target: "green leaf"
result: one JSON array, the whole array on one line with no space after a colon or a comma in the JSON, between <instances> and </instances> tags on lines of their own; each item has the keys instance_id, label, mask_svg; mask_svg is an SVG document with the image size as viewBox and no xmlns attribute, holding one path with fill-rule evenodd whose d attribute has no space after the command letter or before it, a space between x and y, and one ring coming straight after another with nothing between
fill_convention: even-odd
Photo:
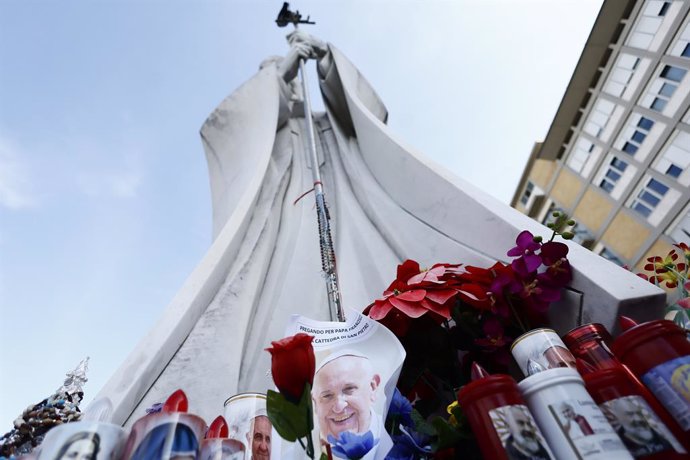
<instances>
[{"instance_id":1,"label":"green leaf","mask_svg":"<svg viewBox=\"0 0 690 460\"><path fill-rule=\"evenodd\" d=\"M436 435L436 431L432 425L423 418L419 412L414 408L411 413L411 417L414 423L415 431L421 434L432 436Z\"/></svg>"},{"instance_id":2,"label":"green leaf","mask_svg":"<svg viewBox=\"0 0 690 460\"><path fill-rule=\"evenodd\" d=\"M313 425L313 418L311 404L310 385L306 385L305 390L298 405L286 399L282 394L268 389L267 396L266 405L268 416L279 435L284 439L290 442L294 442L299 438L310 436Z\"/></svg>"},{"instance_id":3,"label":"green leaf","mask_svg":"<svg viewBox=\"0 0 690 460\"><path fill-rule=\"evenodd\" d=\"M452 447L461 441L463 437L458 431L443 418L439 416L437 416L432 419L431 423L435 429L437 434L437 439L432 444L432 448L434 452L437 452L444 449Z\"/></svg>"},{"instance_id":4,"label":"green leaf","mask_svg":"<svg viewBox=\"0 0 690 460\"><path fill-rule=\"evenodd\" d=\"M322 452L321 457L320 455L320 460L329 460L329 459L327 454Z\"/></svg>"}]
</instances>

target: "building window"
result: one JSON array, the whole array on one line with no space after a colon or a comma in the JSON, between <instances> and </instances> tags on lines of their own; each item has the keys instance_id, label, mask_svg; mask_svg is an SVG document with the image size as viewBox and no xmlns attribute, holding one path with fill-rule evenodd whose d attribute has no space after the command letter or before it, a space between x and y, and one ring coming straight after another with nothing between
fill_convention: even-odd
<instances>
[{"instance_id":1,"label":"building window","mask_svg":"<svg viewBox=\"0 0 690 460\"><path fill-rule=\"evenodd\" d=\"M596 162L597 162L602 149L584 137L579 137L573 146L570 154L567 160L567 165L582 176L587 177Z\"/></svg>"},{"instance_id":2,"label":"building window","mask_svg":"<svg viewBox=\"0 0 690 460\"><path fill-rule=\"evenodd\" d=\"M641 117L639 121L637 126L647 131L651 130L655 122L645 117Z\"/></svg>"},{"instance_id":3,"label":"building window","mask_svg":"<svg viewBox=\"0 0 690 460\"><path fill-rule=\"evenodd\" d=\"M640 105L647 107L658 112L664 112L667 108L669 102L676 93L680 83L684 78L687 73L687 69L671 65L664 65L661 70L658 77L651 82L642 98ZM682 95L678 97L682 99Z\"/></svg>"},{"instance_id":4,"label":"building window","mask_svg":"<svg viewBox=\"0 0 690 460\"><path fill-rule=\"evenodd\" d=\"M666 169L666 174L671 176L675 178L679 177L683 170L683 169L674 164L672 164Z\"/></svg>"},{"instance_id":5,"label":"building window","mask_svg":"<svg viewBox=\"0 0 690 460\"><path fill-rule=\"evenodd\" d=\"M659 112L663 112L663 111L666 106L668 102L669 101L659 98L655 98L652 103L650 107L652 109Z\"/></svg>"},{"instance_id":6,"label":"building window","mask_svg":"<svg viewBox=\"0 0 690 460\"><path fill-rule=\"evenodd\" d=\"M583 128L584 131L592 136L606 141L605 130L612 124L611 121L617 104L604 99L599 99L593 107Z\"/></svg>"},{"instance_id":7,"label":"building window","mask_svg":"<svg viewBox=\"0 0 690 460\"><path fill-rule=\"evenodd\" d=\"M681 51L681 56L686 57L690 57L690 43L686 44L682 52Z\"/></svg>"},{"instance_id":8,"label":"building window","mask_svg":"<svg viewBox=\"0 0 690 460\"><path fill-rule=\"evenodd\" d=\"M671 239L677 243L684 242L690 244L690 204L686 208L679 216L676 220L669 228L668 234Z\"/></svg>"},{"instance_id":9,"label":"building window","mask_svg":"<svg viewBox=\"0 0 690 460\"><path fill-rule=\"evenodd\" d=\"M622 260L612 252L606 248L604 247L599 254L602 257L618 265L623 266L624 264Z\"/></svg>"},{"instance_id":10,"label":"building window","mask_svg":"<svg viewBox=\"0 0 690 460\"><path fill-rule=\"evenodd\" d=\"M665 16L670 6L670 2L664 2L658 14L658 16Z\"/></svg>"},{"instance_id":11,"label":"building window","mask_svg":"<svg viewBox=\"0 0 690 460\"><path fill-rule=\"evenodd\" d=\"M534 187L533 183L528 181L524 192L522 196L521 197L520 201L523 205L527 205L528 201L532 194Z\"/></svg>"},{"instance_id":12,"label":"building window","mask_svg":"<svg viewBox=\"0 0 690 460\"><path fill-rule=\"evenodd\" d=\"M621 160L614 156L609 163L603 177L600 182L599 186L608 193L612 192L628 165L626 162Z\"/></svg>"},{"instance_id":13,"label":"building window","mask_svg":"<svg viewBox=\"0 0 690 460\"><path fill-rule=\"evenodd\" d=\"M630 100L639 83L641 77L635 78L635 74L642 75L650 63L649 59L642 60L638 57L631 54L621 53L612 68L603 87L603 91L614 96L619 97L625 100Z\"/></svg>"},{"instance_id":14,"label":"building window","mask_svg":"<svg viewBox=\"0 0 690 460\"><path fill-rule=\"evenodd\" d=\"M647 218L649 217L668 191L670 188L655 179L651 178L646 184L637 194L630 207L637 212Z\"/></svg>"},{"instance_id":15,"label":"building window","mask_svg":"<svg viewBox=\"0 0 690 460\"><path fill-rule=\"evenodd\" d=\"M547 213L541 221L542 225L547 225L548 223L553 221L553 218L552 213L556 211L563 212L564 212L562 208L558 207L557 207L555 203L551 202L551 204L549 205Z\"/></svg>"},{"instance_id":16,"label":"building window","mask_svg":"<svg viewBox=\"0 0 690 460\"><path fill-rule=\"evenodd\" d=\"M690 57L690 21L686 21L686 22L679 35L676 41L670 46L668 54L673 56L684 57Z\"/></svg>"},{"instance_id":17,"label":"building window","mask_svg":"<svg viewBox=\"0 0 690 460\"><path fill-rule=\"evenodd\" d=\"M642 143L646 137L646 134L640 131L635 131L633 134L632 139L638 143Z\"/></svg>"},{"instance_id":18,"label":"building window","mask_svg":"<svg viewBox=\"0 0 690 460\"><path fill-rule=\"evenodd\" d=\"M669 142L662 150L657 161L653 166L656 171L679 180L684 185L690 184L690 178L685 175L682 179L681 176L690 166L690 133L683 131L676 131L671 137Z\"/></svg>"},{"instance_id":19,"label":"building window","mask_svg":"<svg viewBox=\"0 0 690 460\"><path fill-rule=\"evenodd\" d=\"M680 2L676 2L652 0L646 0L640 14L638 15L630 33L626 41L626 45L636 48L653 51L657 51L664 39L670 29L670 25L678 14L681 8Z\"/></svg>"},{"instance_id":20,"label":"building window","mask_svg":"<svg viewBox=\"0 0 690 460\"><path fill-rule=\"evenodd\" d=\"M637 152L638 148L636 145L629 142L626 142L623 147L623 151L630 154L630 155L634 155Z\"/></svg>"},{"instance_id":21,"label":"building window","mask_svg":"<svg viewBox=\"0 0 690 460\"><path fill-rule=\"evenodd\" d=\"M680 82L683 78L687 72L686 70L681 68L669 65L666 65L663 69L660 75L663 78L676 82Z\"/></svg>"},{"instance_id":22,"label":"building window","mask_svg":"<svg viewBox=\"0 0 690 460\"><path fill-rule=\"evenodd\" d=\"M622 134L618 143L623 142L620 148L622 151L632 156L636 154L638 150L647 137L655 122L648 118L634 114L629 120L627 126L622 130Z\"/></svg>"},{"instance_id":23,"label":"building window","mask_svg":"<svg viewBox=\"0 0 690 460\"><path fill-rule=\"evenodd\" d=\"M588 249L591 249L594 243L595 239L594 234L587 229L584 225L578 222L570 230L574 235L572 239L575 242Z\"/></svg>"}]
</instances>

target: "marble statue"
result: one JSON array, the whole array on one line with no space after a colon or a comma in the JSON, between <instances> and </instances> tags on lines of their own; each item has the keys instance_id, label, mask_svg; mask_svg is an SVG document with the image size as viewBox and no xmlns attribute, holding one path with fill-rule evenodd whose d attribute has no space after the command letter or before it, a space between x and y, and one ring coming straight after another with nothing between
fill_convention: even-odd
<instances>
[{"instance_id":1,"label":"marble statue","mask_svg":"<svg viewBox=\"0 0 690 460\"><path fill-rule=\"evenodd\" d=\"M361 73L337 48L301 32L289 35L290 50L284 58L271 58L263 62L259 71L220 104L200 128L207 159L212 191L214 240L208 252L175 297L154 329L147 335L97 396L111 399L115 423L130 424L179 387L189 396L190 411L210 420L222 413L224 400L242 391L264 392L270 387L268 343L282 337L289 315L297 313L325 321L329 314L321 267L313 197L294 201L313 186L304 151L306 119L296 76L299 58L315 59L326 112L314 114L319 162L333 230L343 304L361 311L389 285L398 263L410 257L425 265L437 262L458 262L489 267L496 259L504 260L521 229L548 236L546 228L458 178L404 144L386 125L387 109ZM563 332L581 322L596 321L611 326L618 311L640 318L658 315L665 298L660 290L573 243L569 257L575 271L572 288L553 309L555 325Z\"/></svg>"}]
</instances>

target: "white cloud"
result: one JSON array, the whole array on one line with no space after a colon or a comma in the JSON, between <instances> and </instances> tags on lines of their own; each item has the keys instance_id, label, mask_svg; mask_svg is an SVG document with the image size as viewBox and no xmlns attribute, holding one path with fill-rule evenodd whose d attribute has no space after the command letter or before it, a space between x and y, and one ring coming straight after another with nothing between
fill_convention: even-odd
<instances>
[{"instance_id":1,"label":"white cloud","mask_svg":"<svg viewBox=\"0 0 690 460\"><path fill-rule=\"evenodd\" d=\"M35 206L37 203L30 178L29 169L27 162L23 161L18 148L6 139L0 137L0 207L4 207L10 209L20 209Z\"/></svg>"}]
</instances>

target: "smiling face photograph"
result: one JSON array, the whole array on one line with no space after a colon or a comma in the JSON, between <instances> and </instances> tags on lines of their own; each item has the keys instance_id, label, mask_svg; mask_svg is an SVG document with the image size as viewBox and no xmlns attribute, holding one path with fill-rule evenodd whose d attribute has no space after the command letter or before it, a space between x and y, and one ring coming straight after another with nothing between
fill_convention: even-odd
<instances>
[{"instance_id":1,"label":"smiling face photograph","mask_svg":"<svg viewBox=\"0 0 690 460\"><path fill-rule=\"evenodd\" d=\"M392 400L396 383L406 354L396 338L389 330L373 320L354 311L348 311L346 322L342 323L316 321L305 317L295 316L285 335L306 332L314 337L312 344L315 358L314 373L311 395L315 434L323 445L329 445L334 459L348 458L347 447L356 444L358 448L357 458L364 460L383 460L394 443L383 425Z\"/></svg>"},{"instance_id":2,"label":"smiling face photograph","mask_svg":"<svg viewBox=\"0 0 690 460\"><path fill-rule=\"evenodd\" d=\"M344 351L334 354L325 360L315 374L312 396L322 438L327 440L329 435L337 438L344 431L359 433L376 430L381 423L381 416L375 413L373 406L376 400L378 388L381 382L381 377L373 370L370 359L353 351ZM377 425L372 428L372 421Z\"/></svg>"}]
</instances>

